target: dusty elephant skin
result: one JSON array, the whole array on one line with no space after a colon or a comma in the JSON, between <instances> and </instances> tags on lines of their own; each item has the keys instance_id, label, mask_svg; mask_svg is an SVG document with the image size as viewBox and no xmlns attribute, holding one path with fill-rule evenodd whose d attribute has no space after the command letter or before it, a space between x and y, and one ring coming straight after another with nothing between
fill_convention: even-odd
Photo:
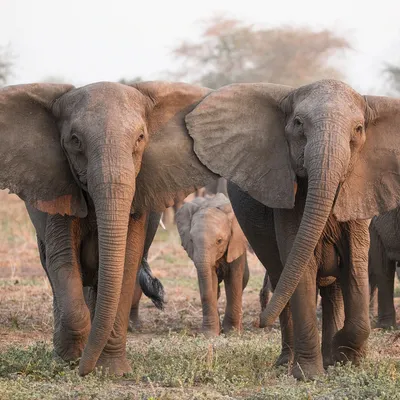
<instances>
[{"instance_id":1,"label":"dusty elephant skin","mask_svg":"<svg viewBox=\"0 0 400 400\"><path fill-rule=\"evenodd\" d=\"M236 84L227 86L211 93L186 117L186 124L195 143L194 149L200 160L213 171L232 182L254 199L268 207L276 209L293 209L280 211L279 223L274 228L282 228L282 238L286 235L293 244L289 251L282 249L284 267L271 300L262 316L261 325L270 326L285 308L289 300L293 316L294 332L300 335L303 345L295 337L293 374L298 377L311 377L323 372L321 356L315 322L315 263L312 256L330 215L339 223L347 223L347 228L343 228L350 244L351 257L346 268L339 269L345 310L345 325L334 335L333 348L339 359L341 354L356 362L361 356L370 331L368 307L369 302L368 269L367 265L369 240L367 222L359 221L398 207L400 199L400 100L384 97L362 96L344 83L333 80L324 80L298 88L269 84ZM307 191L302 205L295 205L296 190L301 191L305 183ZM257 255L261 255L249 240ZM307 319L300 318L306 312ZM258 216L255 210L253 220Z\"/></svg>"},{"instance_id":2,"label":"dusty elephant skin","mask_svg":"<svg viewBox=\"0 0 400 400\"><path fill-rule=\"evenodd\" d=\"M396 313L394 303L394 283L396 267L396 261L400 261L400 209L398 208L373 218L369 228L370 232L369 267L369 272L371 291L371 303L376 295L376 290L378 290L378 312L377 327L382 328L396 328Z\"/></svg>"},{"instance_id":3,"label":"dusty elephant skin","mask_svg":"<svg viewBox=\"0 0 400 400\"><path fill-rule=\"evenodd\" d=\"M98 232L99 267L96 309L88 339L79 364L79 373L84 376L99 366L108 368L111 373L120 374L130 371L130 366L126 358L126 335L137 271L143 252L148 210L161 211L179 195L183 197L217 177L202 165L194 153L192 140L187 133L183 118L210 90L201 87L177 83L147 82L130 86L104 82L77 88L67 85L37 84L10 86L0 90L0 131L2 142L0 149L0 186L18 194L25 202L46 213L85 218L91 211L83 192L88 193L93 202ZM64 263L65 251L58 251L55 245L46 247L46 270L53 269L60 282L71 283L67 287L72 305L81 308L81 316L88 316L81 288L82 282L78 272L79 261L75 259ZM65 217L60 217L51 234L69 242L68 248L76 246L71 230L78 228Z\"/></svg>"},{"instance_id":4,"label":"dusty elephant skin","mask_svg":"<svg viewBox=\"0 0 400 400\"><path fill-rule=\"evenodd\" d=\"M197 198L190 202L186 203L181 207L176 215L177 228L183 245L188 255L193 261L197 270L198 280L203 313L203 321L202 328L204 333L211 336L220 334L220 320L217 305L219 294L219 284L223 280L225 285L227 304L222 326L225 334L235 329L240 331L242 327L242 293L248 282L249 274L246 251L246 240L233 212L231 205L226 196L221 193L211 198Z\"/></svg>"},{"instance_id":5,"label":"dusty elephant skin","mask_svg":"<svg viewBox=\"0 0 400 400\"><path fill-rule=\"evenodd\" d=\"M88 201L88 216L84 218L70 217L63 217L59 215L50 215L42 212L30 206L26 205L31 220L36 230L40 259L51 284L53 293L53 304L54 324L53 341L55 353L65 361L74 361L80 357L88 338L95 311L98 281L98 235L95 215L93 206ZM143 290L155 303L158 308L163 305L163 288L161 283L151 275L146 258L160 219L160 213L151 212L148 218L143 256L138 274L133 299L141 295ZM73 264L77 266L65 277L65 272L57 269L57 265L64 265ZM57 252L62 253L55 265L51 260L47 263L47 255L51 255ZM134 245L128 242L127 247ZM154 285L158 290L154 290Z\"/></svg>"}]
</instances>

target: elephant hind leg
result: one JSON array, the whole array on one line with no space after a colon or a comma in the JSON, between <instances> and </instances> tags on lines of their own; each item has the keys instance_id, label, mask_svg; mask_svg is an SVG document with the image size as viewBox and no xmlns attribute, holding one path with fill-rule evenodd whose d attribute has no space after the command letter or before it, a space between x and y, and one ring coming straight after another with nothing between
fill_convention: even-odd
<instances>
[{"instance_id":1,"label":"elephant hind leg","mask_svg":"<svg viewBox=\"0 0 400 400\"><path fill-rule=\"evenodd\" d=\"M320 289L322 308L322 345L323 365L325 369L330 365L334 365L334 362L332 352L332 344L334 335L343 327L344 321L344 309L343 298L340 284L337 279L335 282L330 285Z\"/></svg>"}]
</instances>

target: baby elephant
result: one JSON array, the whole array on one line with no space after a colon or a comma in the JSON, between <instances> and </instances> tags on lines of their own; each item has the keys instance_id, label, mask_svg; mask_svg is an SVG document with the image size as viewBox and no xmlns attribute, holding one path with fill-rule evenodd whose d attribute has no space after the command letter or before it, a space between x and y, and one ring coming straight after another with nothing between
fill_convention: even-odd
<instances>
[{"instance_id":1,"label":"baby elephant","mask_svg":"<svg viewBox=\"0 0 400 400\"><path fill-rule=\"evenodd\" d=\"M176 221L182 244L188 255L193 261L197 270L203 314L203 323L202 328L204 333L209 336L218 335L220 331L220 322L217 305L220 292L219 287L220 282L224 280L226 295L226 309L222 327L225 333L235 329L240 331L242 326L242 293L248 282L249 274L246 251L246 239L233 212L230 202L224 194L220 193L211 198L197 198L183 205L176 214Z\"/></svg>"}]
</instances>

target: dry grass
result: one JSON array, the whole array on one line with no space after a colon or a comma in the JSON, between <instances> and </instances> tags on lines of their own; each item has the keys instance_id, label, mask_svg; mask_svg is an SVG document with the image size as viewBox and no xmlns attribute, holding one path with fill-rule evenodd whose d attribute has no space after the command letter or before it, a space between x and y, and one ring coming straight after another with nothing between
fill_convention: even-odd
<instances>
[{"instance_id":1,"label":"dry grass","mask_svg":"<svg viewBox=\"0 0 400 400\"><path fill-rule=\"evenodd\" d=\"M263 268L255 257L250 255L251 277L244 296L244 334L208 340L198 334L201 318L201 311L194 266L181 247L175 230L159 231L150 253L151 266L155 275L162 279L168 295L168 303L165 312L157 311L147 298L141 304L142 329L128 336L129 357L134 371L128 376L118 380L103 376L78 377L75 368L56 362L52 356L51 336L52 332L52 301L51 290L39 263L34 232L22 203L16 197L0 192L0 218L1 222L0 263L0 399L243 399L400 399L400 342L395 333L375 330L369 343L369 356L359 368L348 366L331 368L326 375L314 382L297 382L287 375L287 370L274 368L273 363L279 351L280 339L278 329L267 334L254 326L259 312L258 294L263 278ZM221 316L224 311L225 299L223 295L219 303Z\"/></svg>"}]
</instances>

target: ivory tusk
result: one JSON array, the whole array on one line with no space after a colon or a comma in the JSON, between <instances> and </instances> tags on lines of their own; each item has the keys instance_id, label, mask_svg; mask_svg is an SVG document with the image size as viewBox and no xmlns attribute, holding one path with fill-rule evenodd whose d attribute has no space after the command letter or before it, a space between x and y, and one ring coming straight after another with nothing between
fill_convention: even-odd
<instances>
[{"instance_id":1,"label":"ivory tusk","mask_svg":"<svg viewBox=\"0 0 400 400\"><path fill-rule=\"evenodd\" d=\"M166 228L162 220L163 216L163 212L161 215L161 217L159 223L164 230L166 230Z\"/></svg>"}]
</instances>

